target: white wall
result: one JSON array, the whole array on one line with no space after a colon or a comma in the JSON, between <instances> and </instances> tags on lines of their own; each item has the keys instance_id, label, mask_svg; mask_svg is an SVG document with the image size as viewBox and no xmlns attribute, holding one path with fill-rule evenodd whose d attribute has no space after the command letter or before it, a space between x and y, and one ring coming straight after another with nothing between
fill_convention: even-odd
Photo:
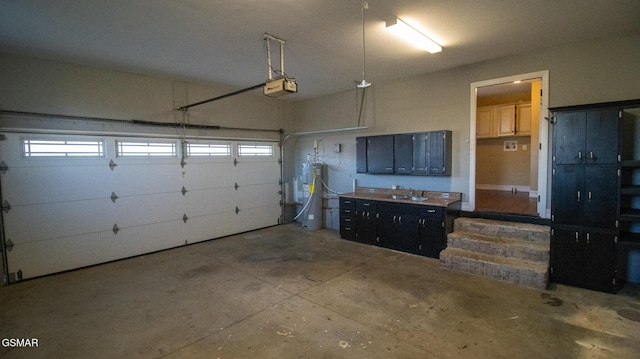
<instances>
[{"instance_id":1,"label":"white wall","mask_svg":"<svg viewBox=\"0 0 640 359\"><path fill-rule=\"evenodd\" d=\"M174 108L238 90L234 88L180 82L140 75L46 60L0 53L0 110L54 114L73 116L127 120L131 119L162 122L182 122L182 113ZM281 100L266 98L257 89L255 94L247 93L191 108L188 112L187 123L239 128L274 129L289 129L292 125L291 120L286 118L285 105ZM235 131L221 131L219 136L244 137L268 136L264 133L251 134ZM279 136L271 134L269 138Z\"/></svg>"},{"instance_id":2,"label":"white wall","mask_svg":"<svg viewBox=\"0 0 640 359\"><path fill-rule=\"evenodd\" d=\"M351 180L355 178L360 186L389 187L393 184L422 189L463 192L463 201L468 201L469 155L470 84L474 82L545 70L550 70L550 107L635 99L640 97L640 33L634 32L625 35L562 46L524 54L506 57L439 72L381 83L375 83L367 91L367 104L363 125L370 126L367 130L317 138L327 149L334 143L342 143L344 151L340 157L328 156L322 160L329 165L328 180L331 187L344 190L351 188ZM384 134L445 129L453 131L453 164L451 177L374 176L355 173L355 137L374 134ZM296 131L305 131L329 129L355 126L357 121L357 94L355 90L295 104ZM299 140L296 147L296 165L304 160L312 145L314 136L306 140Z\"/></svg>"}]
</instances>

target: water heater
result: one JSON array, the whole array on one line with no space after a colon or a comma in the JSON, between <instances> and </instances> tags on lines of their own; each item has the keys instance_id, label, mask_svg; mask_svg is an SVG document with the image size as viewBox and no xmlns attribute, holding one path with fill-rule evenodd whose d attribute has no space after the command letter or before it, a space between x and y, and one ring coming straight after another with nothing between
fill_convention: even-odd
<instances>
[{"instance_id":1,"label":"water heater","mask_svg":"<svg viewBox=\"0 0 640 359\"><path fill-rule=\"evenodd\" d=\"M315 162L307 162L302 165L303 202L306 206L303 206L303 213L301 214L303 227L310 230L316 230L322 228L323 224L322 199L322 164Z\"/></svg>"}]
</instances>

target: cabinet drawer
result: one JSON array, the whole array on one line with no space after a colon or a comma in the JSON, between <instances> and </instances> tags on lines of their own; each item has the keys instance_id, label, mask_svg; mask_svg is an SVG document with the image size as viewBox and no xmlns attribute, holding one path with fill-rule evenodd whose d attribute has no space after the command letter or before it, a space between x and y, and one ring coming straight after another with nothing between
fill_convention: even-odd
<instances>
[{"instance_id":1,"label":"cabinet drawer","mask_svg":"<svg viewBox=\"0 0 640 359\"><path fill-rule=\"evenodd\" d=\"M341 209L344 208L355 208L355 199L351 198L340 197L340 200L339 205Z\"/></svg>"},{"instance_id":2,"label":"cabinet drawer","mask_svg":"<svg viewBox=\"0 0 640 359\"><path fill-rule=\"evenodd\" d=\"M382 202L382 201L377 203L377 210L378 212L391 213L395 213L403 206L395 203L387 202Z\"/></svg>"},{"instance_id":3,"label":"cabinet drawer","mask_svg":"<svg viewBox=\"0 0 640 359\"><path fill-rule=\"evenodd\" d=\"M371 211L377 211L377 204L379 204L375 201L369 200L356 200L356 207L358 210Z\"/></svg>"},{"instance_id":4,"label":"cabinet drawer","mask_svg":"<svg viewBox=\"0 0 640 359\"><path fill-rule=\"evenodd\" d=\"M446 210L442 207L430 206L425 206L420 209L420 215L425 217L434 218L444 218L444 210Z\"/></svg>"},{"instance_id":5,"label":"cabinet drawer","mask_svg":"<svg viewBox=\"0 0 640 359\"><path fill-rule=\"evenodd\" d=\"M355 224L355 220L354 217L341 216L340 219L340 225L343 226L352 226Z\"/></svg>"},{"instance_id":6,"label":"cabinet drawer","mask_svg":"<svg viewBox=\"0 0 640 359\"><path fill-rule=\"evenodd\" d=\"M353 208L346 208L340 207L340 215L341 217L345 216L352 217L356 215L356 210Z\"/></svg>"},{"instance_id":7,"label":"cabinet drawer","mask_svg":"<svg viewBox=\"0 0 640 359\"><path fill-rule=\"evenodd\" d=\"M355 240L355 227L350 225L341 225L340 228L340 234L342 239L353 240Z\"/></svg>"}]
</instances>

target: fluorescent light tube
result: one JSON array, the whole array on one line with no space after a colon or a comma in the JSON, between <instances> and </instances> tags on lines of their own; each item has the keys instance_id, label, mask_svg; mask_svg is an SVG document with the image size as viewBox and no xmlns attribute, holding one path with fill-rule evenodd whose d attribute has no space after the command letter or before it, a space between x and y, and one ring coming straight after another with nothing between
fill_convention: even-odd
<instances>
[{"instance_id":1,"label":"fluorescent light tube","mask_svg":"<svg viewBox=\"0 0 640 359\"><path fill-rule=\"evenodd\" d=\"M396 34L396 35L409 42L415 46L431 53L442 52L442 47L438 44L422 33L399 18L395 18L386 22L386 28Z\"/></svg>"}]
</instances>

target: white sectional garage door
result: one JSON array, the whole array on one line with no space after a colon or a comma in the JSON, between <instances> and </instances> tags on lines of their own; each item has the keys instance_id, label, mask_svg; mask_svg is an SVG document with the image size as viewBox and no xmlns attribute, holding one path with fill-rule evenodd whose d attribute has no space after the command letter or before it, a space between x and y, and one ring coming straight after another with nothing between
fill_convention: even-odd
<instances>
[{"instance_id":1,"label":"white sectional garage door","mask_svg":"<svg viewBox=\"0 0 640 359\"><path fill-rule=\"evenodd\" d=\"M179 139L159 139L100 136L72 136L5 133L0 145L0 158L3 163L1 182L3 209L2 213L9 279L20 280L156 251L278 224L280 216L280 168L277 142L222 140L190 140L185 143Z\"/></svg>"}]
</instances>

